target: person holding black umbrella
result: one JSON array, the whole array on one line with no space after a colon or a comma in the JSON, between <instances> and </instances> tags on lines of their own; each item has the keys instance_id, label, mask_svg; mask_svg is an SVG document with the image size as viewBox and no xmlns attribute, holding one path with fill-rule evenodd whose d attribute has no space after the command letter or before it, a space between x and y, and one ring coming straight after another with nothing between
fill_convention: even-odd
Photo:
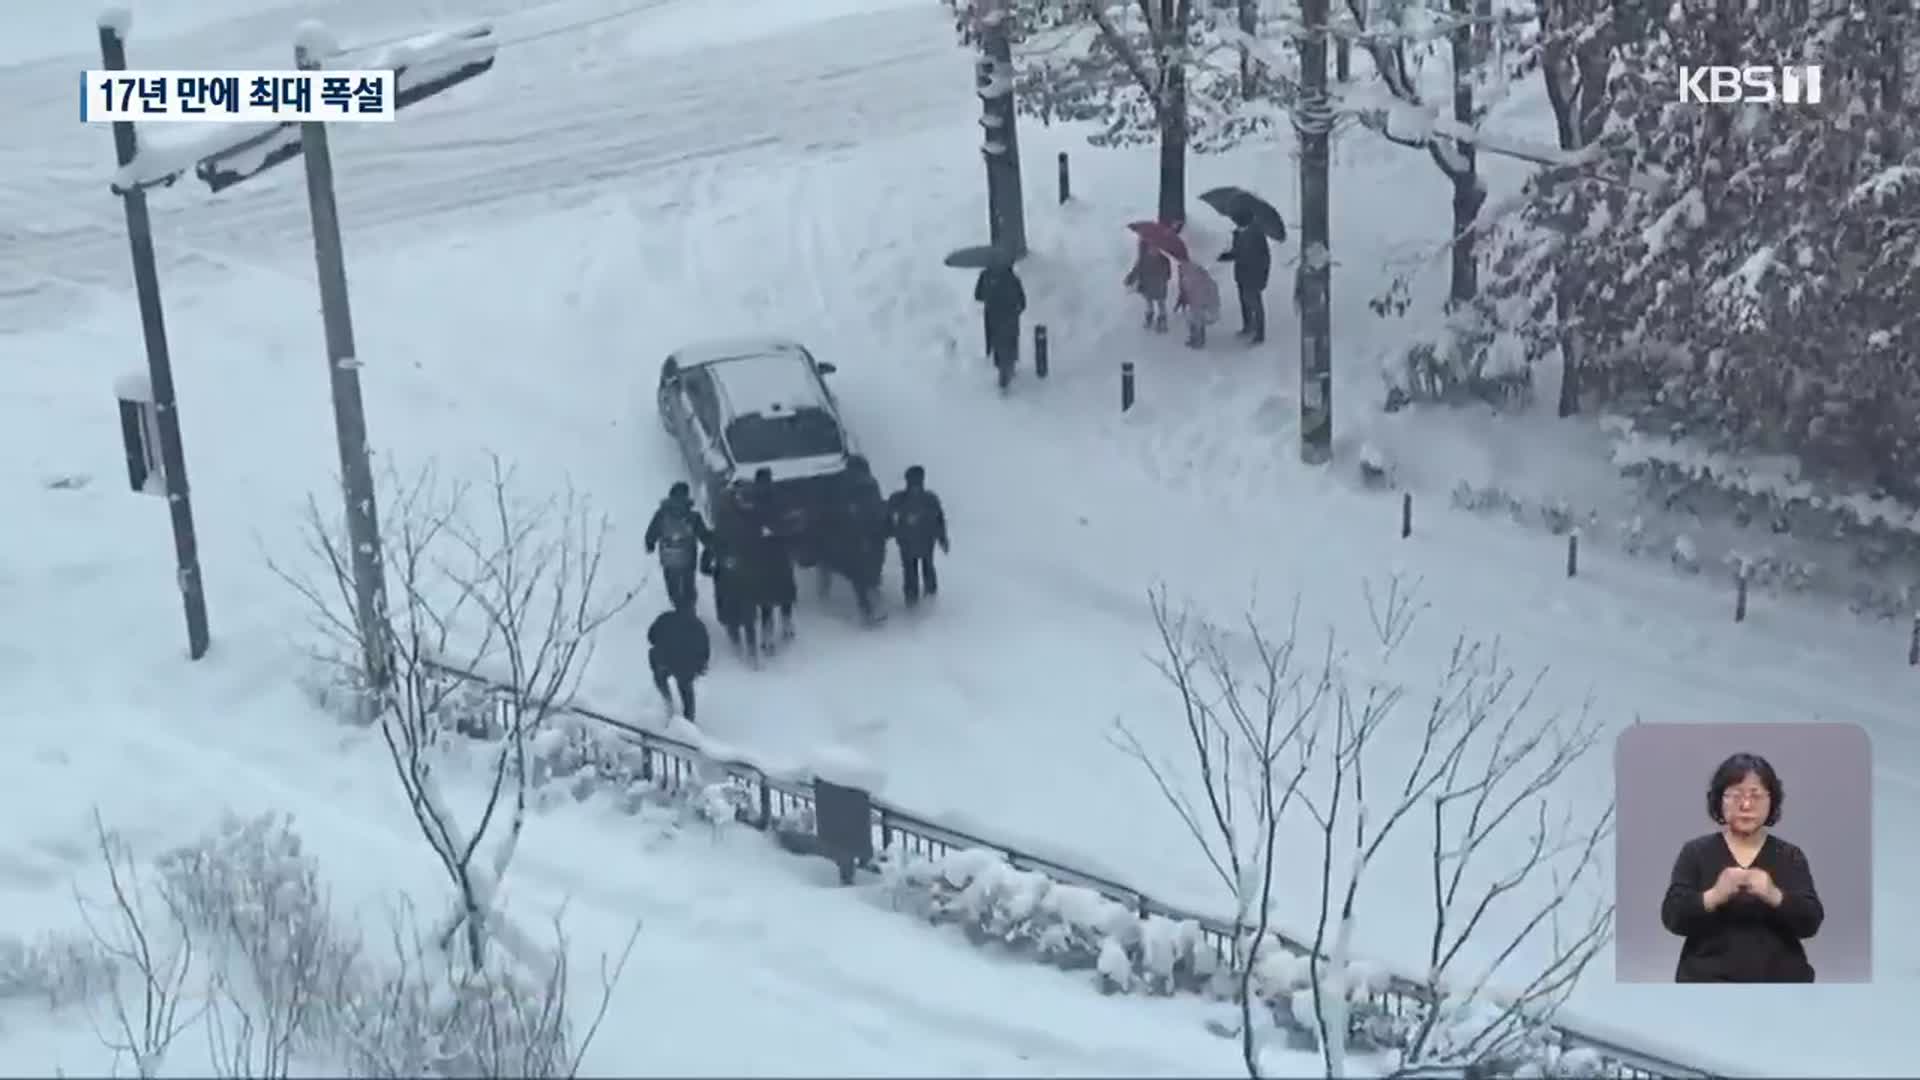
<instances>
[{"instance_id":1,"label":"person holding black umbrella","mask_svg":"<svg viewBox=\"0 0 1920 1080\"><path fill-rule=\"evenodd\" d=\"M976 283L974 297L983 307L988 352L998 372L999 386L1003 391L1008 387L1018 362L1020 339L1020 322L1027 303L1023 285L1010 263L994 263L982 269Z\"/></svg>"},{"instance_id":2,"label":"person holding black umbrella","mask_svg":"<svg viewBox=\"0 0 1920 1080\"><path fill-rule=\"evenodd\" d=\"M1240 335L1251 344L1259 344L1265 341L1266 322L1263 295L1270 276L1271 255L1266 234L1255 222L1252 215L1243 209L1238 209L1231 217L1235 226L1229 250L1219 257L1219 261L1233 263L1235 283L1241 310L1242 324Z\"/></svg>"}]
</instances>

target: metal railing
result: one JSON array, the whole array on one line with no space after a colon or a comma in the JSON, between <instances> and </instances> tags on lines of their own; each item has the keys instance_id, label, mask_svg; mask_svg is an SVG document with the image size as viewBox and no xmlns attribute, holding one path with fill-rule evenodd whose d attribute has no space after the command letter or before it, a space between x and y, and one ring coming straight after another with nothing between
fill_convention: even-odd
<instances>
[{"instance_id":1,"label":"metal railing","mask_svg":"<svg viewBox=\"0 0 1920 1080\"><path fill-rule=\"evenodd\" d=\"M1084 888L1122 905L1143 918L1156 917L1193 924L1224 966L1231 964L1236 933L1232 923L1157 901L1138 889L930 819L873 798L871 824L875 852L930 859L973 848L997 852L1015 869L1038 873L1058 883ZM811 782L773 775L749 761L714 758L694 744L640 727L595 708L574 704L560 711L603 725L639 752L640 778L674 794L711 781L715 767L745 791L747 804L739 813L740 820L760 831L771 831L781 822L813 814L814 796ZM1565 1023L1553 1022L1548 1028L1563 1050L1585 1050L1600 1057L1603 1075L1629 1080L1703 1080L1717 1075L1710 1070L1647 1052ZM1429 989L1413 979L1394 974L1373 996L1375 1005L1394 1015L1429 1002ZM509 689L495 680L466 670L434 665L447 676L503 692ZM1310 955L1311 945L1274 930L1271 938L1294 956Z\"/></svg>"}]
</instances>

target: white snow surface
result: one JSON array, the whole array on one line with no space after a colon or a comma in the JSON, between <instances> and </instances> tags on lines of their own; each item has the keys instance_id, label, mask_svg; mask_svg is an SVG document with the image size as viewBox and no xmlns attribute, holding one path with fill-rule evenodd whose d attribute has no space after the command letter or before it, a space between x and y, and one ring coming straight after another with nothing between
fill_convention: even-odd
<instances>
[{"instance_id":1,"label":"white snow surface","mask_svg":"<svg viewBox=\"0 0 1920 1080\"><path fill-rule=\"evenodd\" d=\"M935 608L856 630L845 598L802 597L799 640L759 672L718 658L702 688L702 735L756 760L805 760L824 744L846 745L886 772L891 800L996 836L1041 838L1061 858L1119 876L1163 900L1218 911L1229 905L1146 773L1108 741L1118 715L1168 758L1186 752L1166 689L1140 656L1154 644L1145 592L1156 581L1229 623L1249 602L1364 641L1360 581L1396 567L1422 579L1427 611L1391 674L1417 682L1438 672L1457 631L1499 634L1514 664L1552 666L1538 700L1573 709L1591 694L1616 725L1634 719L1851 720L1875 738L1876 986L1752 987L1726 999L1676 987L1614 985L1605 953L1572 999L1571 1016L1653 1050L1736 1062L1733 1073L1901 1075L1912 1069L1905 1018L1920 975L1920 935L1899 914L1920 878L1907 833L1920 814L1920 739L1901 633L1768 596L1735 628L1728 581L1684 578L1594 549L1567 581L1558 542L1423 501L1414 539L1398 538L1398 505L1292 465L1297 378L1287 346L1256 357L1141 340L1133 310L1112 290L1132 251L1123 224L1151 202L1152 154L1088 150L1072 129L1022 127L1034 255L1023 265L1032 318L1052 331L1053 379L993 392L967 276L938 265L984 223L968 57L933 4L749 2L719 21L701 5L672 0L653 10L516 45L487 81L334 146L376 460L464 473L497 450L533 481L570 480L614 517L615 579L647 577L637 535L680 464L649 406L658 358L685 341L778 325L842 367L834 391L883 479L919 462L946 503L956 537ZM151 853L225 810L291 810L345 893L431 888L418 840L382 785L377 746L324 726L290 685L302 662L305 612L260 556L294 557L305 493L330 498L336 466L305 209L293 178L153 201L215 650L186 662L164 514L108 484L44 488L44 475L114 474L121 446L100 386L140 352L117 205L97 182L106 147L71 120L71 83L23 60L0 70L0 90L21 90L0 134L0 201L9 256L0 267L0 331L10 363L0 469L28 526L0 530L0 808L12 823L0 852L0 889L30 929L69 918L89 802ZM1067 976L986 961L898 916L869 911L742 838L648 841L639 825L579 811L537 818L506 887L516 905L574 899L576 945L609 947L636 912L650 918L617 1014L635 1035L601 1044L598 1072L1233 1072L1230 1046L1175 1018L1179 1005L1102 1001ZM1360 275L1444 242L1444 185L1427 160L1358 131L1337 146L1336 275ZM1558 439L1518 424L1480 442L1419 415L1374 419L1365 393L1340 393L1340 463L1371 442L1412 485L1578 471ZM1354 953L1412 969L1423 950L1418 852L1383 851L1354 930ZM657 699L633 665L661 590L648 580L643 602L608 630L583 696L621 715L652 716ZM240 5L170 48L282 64L293 12L268 17ZM1268 196L1293 218L1292 147L1286 143L1192 160L1191 190L1270 177ZM6 1023L4 1060L98 1073L88 1032ZM345 0L315 6L352 47L421 12ZM500 26L504 41L609 11L582 1L526 6ZM1334 322L1364 356L1372 279L1341 279ZM1117 358L1139 360L1140 404L1123 418L1112 406ZM1575 796L1608 798L1610 755L1598 754L1570 779ZM1059 149L1074 153L1075 202L1042 199ZM1187 239L1204 258L1228 231L1197 207ZM484 0L454 0L435 19L496 18ZM1289 893L1276 907L1284 924L1304 925L1312 898ZM59 36L4 58L76 54ZM1279 291L1269 297L1277 344L1293 338Z\"/></svg>"}]
</instances>

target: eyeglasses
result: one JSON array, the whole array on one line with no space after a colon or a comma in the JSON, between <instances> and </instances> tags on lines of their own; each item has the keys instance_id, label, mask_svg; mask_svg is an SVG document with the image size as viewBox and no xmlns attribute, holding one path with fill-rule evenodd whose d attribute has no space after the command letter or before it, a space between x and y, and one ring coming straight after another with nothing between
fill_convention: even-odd
<instances>
[{"instance_id":1,"label":"eyeglasses","mask_svg":"<svg viewBox=\"0 0 1920 1080\"><path fill-rule=\"evenodd\" d=\"M1764 790L1756 790L1736 791L1730 789L1723 793L1723 802L1728 804L1741 805L1761 805L1770 801L1770 793Z\"/></svg>"}]
</instances>

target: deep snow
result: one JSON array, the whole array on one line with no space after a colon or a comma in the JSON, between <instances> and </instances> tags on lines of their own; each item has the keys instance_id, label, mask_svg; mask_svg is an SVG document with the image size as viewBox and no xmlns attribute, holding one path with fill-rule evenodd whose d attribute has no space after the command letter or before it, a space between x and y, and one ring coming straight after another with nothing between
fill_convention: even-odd
<instances>
[{"instance_id":1,"label":"deep snow","mask_svg":"<svg viewBox=\"0 0 1920 1080\"><path fill-rule=\"evenodd\" d=\"M1415 538L1399 540L1396 503L1290 464L1295 382L1283 267L1270 300L1274 347L1253 357L1224 344L1199 355L1138 340L1137 315L1119 283L1130 250L1121 224L1151 204L1148 156L1087 150L1070 131L1023 128L1035 253L1023 274L1054 341L1054 378L993 394L965 277L938 266L943 250L978 241L984 220L969 62L932 4L730 30L674 5L531 42L505 46L490 88L335 148L375 449L403 470L431 456L458 470L494 449L537 478L569 478L615 516L629 579L646 573L636 537L677 463L653 416L650 381L667 350L716 331L792 333L842 369L835 385L883 478L919 461L950 507L956 544L938 610L870 634L853 629L842 605L805 600L800 642L763 673L719 666L702 706L715 734L751 754L794 761L839 742L886 769L893 799L1117 873L1165 900L1225 908L1151 781L1106 738L1120 716L1171 755L1182 750L1165 691L1140 655L1153 644L1145 592L1156 581L1230 619L1254 596L1276 618L1298 593L1307 626L1333 625L1359 645L1361 579L1398 570L1423 578L1428 609L1396 675L1431 679L1456 631L1501 635L1515 664L1553 666L1542 701L1572 707L1592 693L1611 719L1851 720L1875 735L1879 912L1917 878L1900 830L1920 797L1920 748L1896 636L1800 604L1758 600L1746 625L1731 625L1729 590L1593 551L1567 582L1554 541L1420 501ZM0 621L0 709L78 767L64 790L133 798L126 768L162 759L309 813L309 757L260 734L310 724L287 696L300 631L297 601L266 572L262 553L290 551L299 501L330 488L333 453L303 205L290 175L212 201L190 189L156 196L174 352L216 647L201 666L185 665L161 505L121 489L111 381L141 362L115 206L104 191L106 148L60 116L30 124L16 111L0 144L0 208L26 226L0 296L7 355L26 359L1 396L0 471L33 526L0 532L0 610L31 615ZM1897 987L1920 977L1912 931L1887 914L1877 924L1876 987L1755 988L1717 1003L1672 988L1612 985L1603 963L1574 1000L1581 1017L1670 1046L1785 1072L1895 1075L1907 1069ZM1334 221L1340 363L1376 352L1368 270L1431 251L1444 237L1441 186L1425 159L1345 135ZM587 695L601 706L645 713L652 693L636 675L647 606L612 629ZM1290 215L1287 146L1194 160L1192 184L1264 186ZM1421 930L1377 890L1363 911L1358 949L1405 961ZM155 823L198 814L211 778L121 815ZM1114 367L1123 355L1141 360L1141 406L1119 417ZM1078 200L1061 209L1049 198L1055 149L1072 151ZM1604 798L1608 756L1598 755L1569 791ZM1341 395L1343 429L1362 428L1370 400ZM1197 215L1193 241L1212 251L1223 232ZM324 4L320 13L351 43L353 23ZM671 54L674 31L705 51ZM839 1067L793 1052L792 1068ZM1742 1035L1703 1046L1704 1027ZM1420 454L1412 428L1395 449Z\"/></svg>"}]
</instances>

